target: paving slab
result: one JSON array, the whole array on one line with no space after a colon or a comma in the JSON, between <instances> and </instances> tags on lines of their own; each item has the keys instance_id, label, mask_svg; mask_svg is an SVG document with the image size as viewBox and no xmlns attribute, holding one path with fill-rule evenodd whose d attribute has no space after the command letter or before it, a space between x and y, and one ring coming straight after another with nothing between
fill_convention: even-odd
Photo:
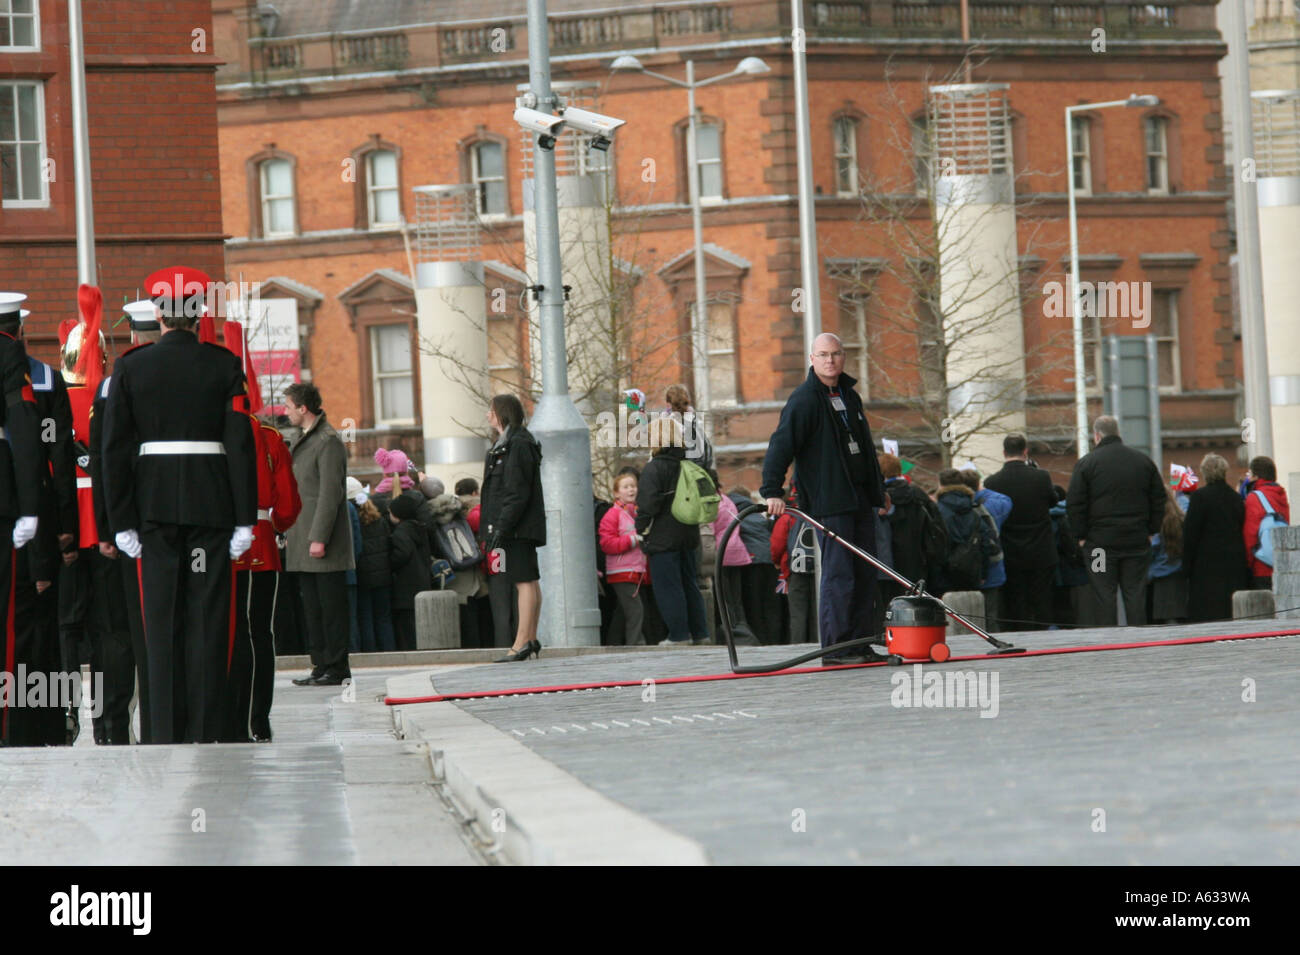
<instances>
[{"instance_id":1,"label":"paving slab","mask_svg":"<svg viewBox=\"0 0 1300 955\"><path fill-rule=\"evenodd\" d=\"M642 659L584 657L467 668L433 678L441 693L612 680L637 680L635 687L457 701L454 708L503 733L589 791L700 847L710 861L727 864L943 863L1060 864L1295 864L1300 858L1300 750L1293 742L1300 705L1300 637L978 661L925 667L869 668L703 683L641 685L642 679L727 671L724 649L693 648ZM1240 622L1189 627L1064 631L1003 637L1034 647L1111 643L1243 632ZM959 672L989 692L958 707L955 679L947 706L929 706L908 683ZM779 659L797 647L742 649L742 663ZM982 651L983 643L969 637L952 640L955 655ZM1284 629L1267 620L1248 629Z\"/></svg>"}]
</instances>

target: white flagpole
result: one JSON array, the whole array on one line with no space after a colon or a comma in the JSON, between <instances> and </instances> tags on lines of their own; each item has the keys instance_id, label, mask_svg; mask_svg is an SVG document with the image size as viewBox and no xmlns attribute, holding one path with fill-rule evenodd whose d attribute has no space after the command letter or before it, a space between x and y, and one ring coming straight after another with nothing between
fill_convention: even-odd
<instances>
[{"instance_id":1,"label":"white flagpole","mask_svg":"<svg viewBox=\"0 0 1300 955\"><path fill-rule=\"evenodd\" d=\"M70 68L73 128L76 235L79 283L98 286L94 237L94 220L89 147L83 32L80 0L68 0Z\"/></svg>"}]
</instances>

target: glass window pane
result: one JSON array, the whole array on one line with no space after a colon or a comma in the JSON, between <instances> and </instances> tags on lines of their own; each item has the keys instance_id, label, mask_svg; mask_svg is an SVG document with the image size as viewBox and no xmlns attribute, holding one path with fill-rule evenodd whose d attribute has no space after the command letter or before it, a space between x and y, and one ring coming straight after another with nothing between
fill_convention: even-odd
<instances>
[{"instance_id":1,"label":"glass window pane","mask_svg":"<svg viewBox=\"0 0 1300 955\"><path fill-rule=\"evenodd\" d=\"M13 25L13 45L18 46L29 47L34 45L34 19L27 17L15 18Z\"/></svg>"},{"instance_id":2,"label":"glass window pane","mask_svg":"<svg viewBox=\"0 0 1300 955\"><path fill-rule=\"evenodd\" d=\"M707 346L710 352L719 351L729 352L734 351L735 345L734 327L730 306L712 306L708 308L709 322L707 333Z\"/></svg>"},{"instance_id":3,"label":"glass window pane","mask_svg":"<svg viewBox=\"0 0 1300 955\"><path fill-rule=\"evenodd\" d=\"M15 115L15 89L7 87L0 86L0 141L6 141L13 142L16 138Z\"/></svg>"},{"instance_id":4,"label":"glass window pane","mask_svg":"<svg viewBox=\"0 0 1300 955\"><path fill-rule=\"evenodd\" d=\"M0 17L0 47L10 46L13 45L11 34L10 20L6 17Z\"/></svg>"},{"instance_id":5,"label":"glass window pane","mask_svg":"<svg viewBox=\"0 0 1300 955\"><path fill-rule=\"evenodd\" d=\"M720 144L719 127L711 125L697 126L697 160L720 159Z\"/></svg>"},{"instance_id":6,"label":"glass window pane","mask_svg":"<svg viewBox=\"0 0 1300 955\"><path fill-rule=\"evenodd\" d=\"M850 191L854 188L853 175L854 172L852 160L848 157L840 157L837 161L837 187L839 191Z\"/></svg>"},{"instance_id":7,"label":"glass window pane","mask_svg":"<svg viewBox=\"0 0 1300 955\"><path fill-rule=\"evenodd\" d=\"M4 200L13 200L18 198L17 151L15 146L0 144L0 183L2 183L2 195Z\"/></svg>"},{"instance_id":8,"label":"glass window pane","mask_svg":"<svg viewBox=\"0 0 1300 955\"><path fill-rule=\"evenodd\" d=\"M381 373L410 371L411 367L411 357L409 332L406 326L387 326L374 329L374 345L376 356L377 369Z\"/></svg>"},{"instance_id":9,"label":"glass window pane","mask_svg":"<svg viewBox=\"0 0 1300 955\"><path fill-rule=\"evenodd\" d=\"M478 177L483 178L498 177L504 175L503 147L497 143L483 143L476 146L478 161Z\"/></svg>"},{"instance_id":10,"label":"glass window pane","mask_svg":"<svg viewBox=\"0 0 1300 955\"><path fill-rule=\"evenodd\" d=\"M369 153L369 186L374 187L395 187L397 183L397 166L395 154L391 151L383 150Z\"/></svg>"},{"instance_id":11,"label":"glass window pane","mask_svg":"<svg viewBox=\"0 0 1300 955\"><path fill-rule=\"evenodd\" d=\"M36 102L36 91L33 86L18 87L18 127L19 139L29 141L39 140L39 126L37 121Z\"/></svg>"},{"instance_id":12,"label":"glass window pane","mask_svg":"<svg viewBox=\"0 0 1300 955\"><path fill-rule=\"evenodd\" d=\"M293 200L289 198L279 198L267 203L267 221L265 229L266 233L284 234L293 233Z\"/></svg>"},{"instance_id":13,"label":"glass window pane","mask_svg":"<svg viewBox=\"0 0 1300 955\"><path fill-rule=\"evenodd\" d=\"M375 206L377 223L395 223L399 221L400 215L397 189L386 189L376 194Z\"/></svg>"},{"instance_id":14,"label":"glass window pane","mask_svg":"<svg viewBox=\"0 0 1300 955\"><path fill-rule=\"evenodd\" d=\"M1174 372L1174 358L1176 343L1171 341L1161 341L1157 343L1158 355L1158 383L1160 387L1172 387L1176 384Z\"/></svg>"},{"instance_id":15,"label":"glass window pane","mask_svg":"<svg viewBox=\"0 0 1300 955\"><path fill-rule=\"evenodd\" d=\"M14 12L21 13L33 13L33 8L34 0L12 0L12 4Z\"/></svg>"},{"instance_id":16,"label":"glass window pane","mask_svg":"<svg viewBox=\"0 0 1300 955\"><path fill-rule=\"evenodd\" d=\"M38 143L19 145L22 194L20 198L27 200L39 200L43 198L43 187L41 179L40 147Z\"/></svg>"},{"instance_id":17,"label":"glass window pane","mask_svg":"<svg viewBox=\"0 0 1300 955\"><path fill-rule=\"evenodd\" d=\"M1167 291L1153 293L1151 308L1151 324L1147 333L1162 337L1169 337L1173 335L1172 306L1174 293Z\"/></svg>"},{"instance_id":18,"label":"glass window pane","mask_svg":"<svg viewBox=\"0 0 1300 955\"><path fill-rule=\"evenodd\" d=\"M380 412L383 420L413 419L414 415L413 408L413 396L410 376L402 376L382 379L380 383Z\"/></svg>"},{"instance_id":19,"label":"glass window pane","mask_svg":"<svg viewBox=\"0 0 1300 955\"><path fill-rule=\"evenodd\" d=\"M700 166L700 181L699 192L702 197L720 197L722 193L722 171L719 163L711 163Z\"/></svg>"},{"instance_id":20,"label":"glass window pane","mask_svg":"<svg viewBox=\"0 0 1300 955\"><path fill-rule=\"evenodd\" d=\"M733 353L726 355L711 355L709 361L710 398L713 403L734 403L736 399L736 357Z\"/></svg>"},{"instance_id":21,"label":"glass window pane","mask_svg":"<svg viewBox=\"0 0 1300 955\"><path fill-rule=\"evenodd\" d=\"M1161 122L1157 119L1147 119L1146 126L1147 153L1157 153L1162 152L1161 133Z\"/></svg>"},{"instance_id":22,"label":"glass window pane","mask_svg":"<svg viewBox=\"0 0 1300 955\"><path fill-rule=\"evenodd\" d=\"M484 213L489 214L506 214L506 184L502 181L483 183L483 193Z\"/></svg>"},{"instance_id":23,"label":"glass window pane","mask_svg":"<svg viewBox=\"0 0 1300 955\"><path fill-rule=\"evenodd\" d=\"M292 192L290 163L285 159L268 160L263 164L264 176L264 191L267 196L288 196Z\"/></svg>"}]
</instances>

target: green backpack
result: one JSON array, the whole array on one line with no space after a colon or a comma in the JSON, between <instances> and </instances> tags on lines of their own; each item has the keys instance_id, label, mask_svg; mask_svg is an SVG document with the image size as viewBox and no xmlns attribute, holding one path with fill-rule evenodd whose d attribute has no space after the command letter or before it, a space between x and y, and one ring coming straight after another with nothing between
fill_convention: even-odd
<instances>
[{"instance_id":1,"label":"green backpack","mask_svg":"<svg viewBox=\"0 0 1300 955\"><path fill-rule=\"evenodd\" d=\"M682 524L691 525L711 524L717 517L720 495L708 473L699 465L683 459L680 466L679 476L671 508L671 515Z\"/></svg>"}]
</instances>

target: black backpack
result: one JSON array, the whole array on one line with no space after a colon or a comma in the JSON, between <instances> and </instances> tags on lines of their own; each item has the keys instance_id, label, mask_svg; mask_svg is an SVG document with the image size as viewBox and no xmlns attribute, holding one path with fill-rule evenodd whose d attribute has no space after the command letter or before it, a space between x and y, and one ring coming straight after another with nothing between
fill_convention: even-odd
<instances>
[{"instance_id":1,"label":"black backpack","mask_svg":"<svg viewBox=\"0 0 1300 955\"><path fill-rule=\"evenodd\" d=\"M987 558L985 550L983 523L978 514L973 511L968 515L969 531L961 526L961 518L953 517L952 535L953 543L947 555L945 566L945 575L948 590L977 590L985 578L987 570Z\"/></svg>"},{"instance_id":2,"label":"black backpack","mask_svg":"<svg viewBox=\"0 0 1300 955\"><path fill-rule=\"evenodd\" d=\"M435 558L446 560L453 571L462 571L471 569L483 559L472 531L466 519L462 516L435 526L432 541Z\"/></svg>"},{"instance_id":3,"label":"black backpack","mask_svg":"<svg viewBox=\"0 0 1300 955\"><path fill-rule=\"evenodd\" d=\"M600 525L605 515L614 505L610 502L596 498L593 503L596 546L595 550L598 575L602 577L606 571L606 555L600 545Z\"/></svg>"}]
</instances>

